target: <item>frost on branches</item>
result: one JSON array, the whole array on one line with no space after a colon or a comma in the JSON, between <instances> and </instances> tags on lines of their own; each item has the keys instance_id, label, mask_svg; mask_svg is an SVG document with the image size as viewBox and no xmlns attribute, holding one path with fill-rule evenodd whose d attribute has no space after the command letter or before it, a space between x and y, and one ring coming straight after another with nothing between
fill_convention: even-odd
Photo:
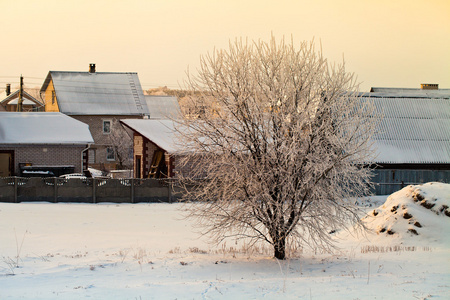
<instances>
[{"instance_id":1,"label":"frost on branches","mask_svg":"<svg viewBox=\"0 0 450 300\"><path fill-rule=\"evenodd\" d=\"M107 135L107 139L106 143L113 148L115 160L117 161L117 169L121 170L133 168L132 154L130 157L130 152L133 148L133 140L120 123L114 118L111 125L111 131L109 135Z\"/></svg>"},{"instance_id":2,"label":"frost on branches","mask_svg":"<svg viewBox=\"0 0 450 300\"><path fill-rule=\"evenodd\" d=\"M315 51L314 42L302 42L298 51L293 43L277 42L273 37L269 43L260 41L251 43L241 40L231 43L228 50L216 50L211 54L201 57L201 64L198 75L190 78L188 84L195 97L190 97L190 106L200 112L195 119L186 119L180 128L189 127L189 131L184 131L180 141L185 145L190 145L195 154L187 157L185 163L194 164L197 168L188 176L180 176L183 182L191 186L187 194L187 199L196 201L189 213L217 243L230 236L249 238L253 241L263 240L272 245L276 259L285 259L287 243L296 243L326 250L333 246L328 232L351 224L361 225L356 209L347 199L367 193L370 186L370 170L361 165L372 160L370 139L379 120L373 116L374 109L370 102L359 99L354 76L346 72L344 65L330 65L320 51Z\"/></svg>"}]
</instances>

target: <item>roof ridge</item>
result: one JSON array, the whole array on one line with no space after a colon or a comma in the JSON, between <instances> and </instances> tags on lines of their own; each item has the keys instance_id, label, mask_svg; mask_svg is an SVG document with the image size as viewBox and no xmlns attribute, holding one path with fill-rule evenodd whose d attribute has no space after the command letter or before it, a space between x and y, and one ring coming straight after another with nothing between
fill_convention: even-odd
<instances>
[{"instance_id":1,"label":"roof ridge","mask_svg":"<svg viewBox=\"0 0 450 300\"><path fill-rule=\"evenodd\" d=\"M75 73L92 74L126 74L137 74L137 72L96 72L92 73L88 71L49 71L49 73Z\"/></svg>"}]
</instances>

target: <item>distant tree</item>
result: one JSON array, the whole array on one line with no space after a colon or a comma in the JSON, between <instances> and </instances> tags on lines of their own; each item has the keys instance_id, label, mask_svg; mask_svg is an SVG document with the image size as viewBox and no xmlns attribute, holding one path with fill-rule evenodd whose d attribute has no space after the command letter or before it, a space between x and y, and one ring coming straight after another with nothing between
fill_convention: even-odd
<instances>
[{"instance_id":1,"label":"distant tree","mask_svg":"<svg viewBox=\"0 0 450 300\"><path fill-rule=\"evenodd\" d=\"M133 146L133 141L131 137L119 122L115 118L109 128L111 128L107 138L112 148L113 154L117 162L117 168L121 170L126 169L131 169L133 165L133 159L131 154Z\"/></svg>"},{"instance_id":2,"label":"distant tree","mask_svg":"<svg viewBox=\"0 0 450 300\"><path fill-rule=\"evenodd\" d=\"M188 86L196 95L189 105L203 111L195 120L187 119L181 128L189 127L180 137L182 144L190 146L196 155L186 157L184 164L193 164L197 167L188 175L179 174L181 181L192 188L186 190L186 199L198 201L190 209L189 214L217 243L228 237L249 238L253 241L263 240L273 246L275 259L285 259L287 242L294 242L329 250L334 247L329 232L352 224L361 225L357 211L349 198L366 194L370 186L370 170L360 165L371 160L372 153L370 140L378 120L370 102L361 100L358 96L354 75L345 71L344 63L331 66L320 51L315 51L314 42L303 42L297 51L293 43L278 42L272 37L269 43L260 41L250 43L240 40L230 44L228 50L216 50L212 53L201 57L198 75L189 78ZM211 102L214 98L214 109L205 109ZM198 180L205 172L207 177Z\"/></svg>"}]
</instances>

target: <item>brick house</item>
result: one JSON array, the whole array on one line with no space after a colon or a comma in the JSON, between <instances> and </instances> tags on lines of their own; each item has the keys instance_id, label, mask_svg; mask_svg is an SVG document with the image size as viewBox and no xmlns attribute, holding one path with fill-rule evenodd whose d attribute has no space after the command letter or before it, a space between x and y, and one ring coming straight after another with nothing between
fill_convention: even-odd
<instances>
[{"instance_id":1,"label":"brick house","mask_svg":"<svg viewBox=\"0 0 450 300\"><path fill-rule=\"evenodd\" d=\"M131 156L132 150L132 134L120 125L119 120L124 118L131 119L140 119L150 114L143 93L137 73L115 72L96 72L94 64L90 64L88 72L49 71L40 92L45 102L45 112L61 112L88 125L94 141L88 152L88 165L95 168L110 170L116 169L120 164L124 156ZM118 149L122 149L125 154L119 155ZM118 140L120 145L115 144Z\"/></svg>"},{"instance_id":2,"label":"brick house","mask_svg":"<svg viewBox=\"0 0 450 300\"><path fill-rule=\"evenodd\" d=\"M80 172L87 168L86 153L88 146L94 142L87 125L63 114L59 113L29 112L0 112L0 177L26 175L24 171L26 168L30 171L47 171L51 170L55 176L65 173Z\"/></svg>"}]
</instances>

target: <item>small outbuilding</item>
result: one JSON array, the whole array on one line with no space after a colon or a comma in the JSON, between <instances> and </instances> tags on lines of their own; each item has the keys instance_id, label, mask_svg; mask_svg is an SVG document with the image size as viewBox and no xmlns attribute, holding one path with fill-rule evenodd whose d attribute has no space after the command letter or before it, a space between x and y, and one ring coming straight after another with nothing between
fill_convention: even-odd
<instances>
[{"instance_id":1,"label":"small outbuilding","mask_svg":"<svg viewBox=\"0 0 450 300\"><path fill-rule=\"evenodd\" d=\"M87 125L61 113L29 112L25 113L15 112L0 112L0 177L41 175L58 176L66 173L81 172L87 168L87 150L94 141Z\"/></svg>"},{"instance_id":2,"label":"small outbuilding","mask_svg":"<svg viewBox=\"0 0 450 300\"><path fill-rule=\"evenodd\" d=\"M161 120L143 119L144 120L130 119L120 120L124 126L130 129L134 132L134 173L136 178L160 178L175 177L178 172L189 172L190 166L181 166L178 164L181 158L189 152L188 148L177 140L176 135L175 121L165 119Z\"/></svg>"}]
</instances>

